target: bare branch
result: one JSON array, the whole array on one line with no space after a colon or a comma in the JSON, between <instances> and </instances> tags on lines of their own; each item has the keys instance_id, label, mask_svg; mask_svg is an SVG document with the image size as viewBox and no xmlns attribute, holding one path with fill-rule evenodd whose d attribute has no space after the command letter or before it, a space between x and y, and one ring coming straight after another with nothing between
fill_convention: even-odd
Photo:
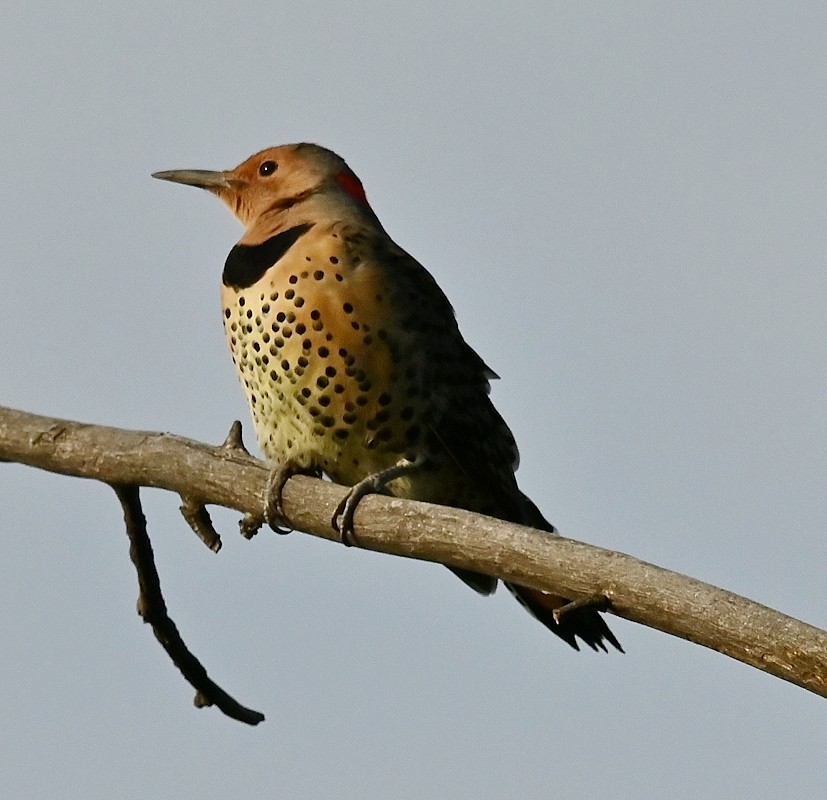
<instances>
[{"instance_id":1,"label":"bare branch","mask_svg":"<svg viewBox=\"0 0 827 800\"><path fill-rule=\"evenodd\" d=\"M378 551L437 562L494 575L517 583L574 598L607 598L613 614L703 645L827 698L827 632L726 591L626 555L459 510L371 495L360 504L356 513L356 541L359 546ZM0 458L66 474L114 483L156 487L260 516L268 474L267 466L234 447L212 447L168 434L120 430L48 418L0 408ZM341 487L298 475L287 482L283 495L285 513L294 528L328 539L338 539L329 522L345 490Z\"/></svg>"},{"instance_id":2,"label":"bare branch","mask_svg":"<svg viewBox=\"0 0 827 800\"><path fill-rule=\"evenodd\" d=\"M127 532L130 542L130 556L138 574L140 592L138 603L138 612L144 621L150 624L157 639L188 682L196 689L195 706L202 707L215 705L227 716L251 725L256 725L264 720L264 715L241 705L210 679L204 667L185 645L173 621L168 615L162 592L137 486L113 484L113 488L122 504Z\"/></svg>"}]
</instances>

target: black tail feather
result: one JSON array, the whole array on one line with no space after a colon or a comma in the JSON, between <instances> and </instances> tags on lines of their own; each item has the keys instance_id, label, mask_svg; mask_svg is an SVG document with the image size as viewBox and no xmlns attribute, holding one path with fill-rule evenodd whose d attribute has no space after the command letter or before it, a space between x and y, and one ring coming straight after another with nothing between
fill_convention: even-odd
<instances>
[{"instance_id":1,"label":"black tail feather","mask_svg":"<svg viewBox=\"0 0 827 800\"><path fill-rule=\"evenodd\" d=\"M593 650L607 652L606 641L623 654L623 648L597 609L587 607L575 609L569 612L558 622L554 619L554 609L559 608L568 603L566 599L510 583L505 583L506 587L524 607L550 630L561 638L576 650L580 650L576 636Z\"/></svg>"},{"instance_id":2,"label":"black tail feather","mask_svg":"<svg viewBox=\"0 0 827 800\"><path fill-rule=\"evenodd\" d=\"M517 585L505 584L508 588L527 610L548 628L575 649L580 650L576 636L594 650L608 652L605 641L621 652L625 651L598 611L592 607L576 608L565 614L559 623L554 619L554 610L567 604L569 600ZM556 528L548 522L533 502L525 494L521 495L524 524L559 535Z\"/></svg>"}]
</instances>

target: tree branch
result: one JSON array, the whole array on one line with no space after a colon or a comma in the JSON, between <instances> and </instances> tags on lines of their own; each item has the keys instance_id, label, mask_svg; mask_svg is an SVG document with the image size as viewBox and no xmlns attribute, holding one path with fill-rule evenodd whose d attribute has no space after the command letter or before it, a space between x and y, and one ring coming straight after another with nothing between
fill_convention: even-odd
<instances>
[{"instance_id":1,"label":"tree branch","mask_svg":"<svg viewBox=\"0 0 827 800\"><path fill-rule=\"evenodd\" d=\"M196 688L195 705L199 707L215 705L227 716L254 726L265 719L262 713L243 707L211 680L203 666L186 647L174 623L168 615L160 584L137 486L113 484L113 488L122 505L127 532L130 542L130 557L138 573L140 591L138 603L138 612L144 621L151 625L156 638L190 684Z\"/></svg>"},{"instance_id":2,"label":"tree branch","mask_svg":"<svg viewBox=\"0 0 827 800\"><path fill-rule=\"evenodd\" d=\"M356 515L356 543L363 548L451 565L501 577L513 582L574 598L606 598L611 613L715 650L827 698L827 632L729 592L623 554L455 509L371 495L359 505ZM262 511L268 467L236 446L212 447L169 434L123 430L49 418L0 407L0 460L14 461L55 472L117 484L163 488L187 498L188 504L217 504L255 515ZM329 521L345 490L339 486L298 475L287 482L283 495L285 513L294 527L320 537L339 540Z\"/></svg>"}]
</instances>

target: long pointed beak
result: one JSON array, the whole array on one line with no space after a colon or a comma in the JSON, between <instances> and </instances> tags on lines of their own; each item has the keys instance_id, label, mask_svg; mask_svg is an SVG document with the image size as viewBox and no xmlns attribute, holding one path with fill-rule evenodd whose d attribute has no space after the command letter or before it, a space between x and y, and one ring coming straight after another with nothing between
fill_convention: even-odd
<instances>
[{"instance_id":1,"label":"long pointed beak","mask_svg":"<svg viewBox=\"0 0 827 800\"><path fill-rule=\"evenodd\" d=\"M224 189L238 188L239 180L230 176L227 172L204 170L183 170L158 171L152 174L154 178L214 191Z\"/></svg>"}]
</instances>

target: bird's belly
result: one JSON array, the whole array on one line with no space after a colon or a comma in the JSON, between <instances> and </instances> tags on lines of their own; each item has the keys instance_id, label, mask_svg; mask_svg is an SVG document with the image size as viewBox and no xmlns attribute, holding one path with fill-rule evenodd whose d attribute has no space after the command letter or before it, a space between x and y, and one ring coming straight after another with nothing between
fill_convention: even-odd
<instances>
[{"instance_id":1,"label":"bird's belly","mask_svg":"<svg viewBox=\"0 0 827 800\"><path fill-rule=\"evenodd\" d=\"M302 467L322 470L336 482L351 485L369 475L416 456L423 428L417 376L398 365L392 335L377 322L361 292L338 284L335 299L311 281L303 287L300 278L293 292L262 283L242 290L224 288L224 323L230 349L250 405L259 445L269 459L279 462L291 460Z\"/></svg>"}]
</instances>

